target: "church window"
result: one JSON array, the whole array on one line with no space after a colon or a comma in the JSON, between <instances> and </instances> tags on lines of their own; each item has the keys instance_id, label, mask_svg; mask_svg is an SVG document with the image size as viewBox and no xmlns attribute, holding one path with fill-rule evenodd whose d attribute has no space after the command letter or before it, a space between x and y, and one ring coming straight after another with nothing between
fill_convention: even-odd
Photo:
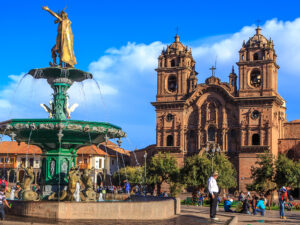
<instances>
[{"instance_id":1,"label":"church window","mask_svg":"<svg viewBox=\"0 0 300 225\"><path fill-rule=\"evenodd\" d=\"M253 60L259 60L259 54L257 53L256 52L253 56Z\"/></svg>"},{"instance_id":2,"label":"church window","mask_svg":"<svg viewBox=\"0 0 300 225\"><path fill-rule=\"evenodd\" d=\"M174 58L172 61L171 59L171 67L175 67L175 63L176 65L175 60Z\"/></svg>"},{"instance_id":3,"label":"church window","mask_svg":"<svg viewBox=\"0 0 300 225\"><path fill-rule=\"evenodd\" d=\"M167 138L167 146L173 146L174 144L173 145L174 140L173 139L173 135L168 135Z\"/></svg>"},{"instance_id":4,"label":"church window","mask_svg":"<svg viewBox=\"0 0 300 225\"><path fill-rule=\"evenodd\" d=\"M168 79L168 90L172 92L175 92L177 88L177 80L175 76L170 76Z\"/></svg>"},{"instance_id":5,"label":"church window","mask_svg":"<svg viewBox=\"0 0 300 225\"><path fill-rule=\"evenodd\" d=\"M167 118L168 123L169 122L173 120L173 115L172 114L168 114L166 120Z\"/></svg>"},{"instance_id":6,"label":"church window","mask_svg":"<svg viewBox=\"0 0 300 225\"><path fill-rule=\"evenodd\" d=\"M259 87L261 84L261 75L259 70L256 69L252 71L250 77L250 84L255 87Z\"/></svg>"},{"instance_id":7,"label":"church window","mask_svg":"<svg viewBox=\"0 0 300 225\"><path fill-rule=\"evenodd\" d=\"M252 145L260 145L260 135L258 134L253 134L252 137Z\"/></svg>"},{"instance_id":8,"label":"church window","mask_svg":"<svg viewBox=\"0 0 300 225\"><path fill-rule=\"evenodd\" d=\"M208 141L215 141L215 128L213 127L209 127L208 132Z\"/></svg>"}]
</instances>

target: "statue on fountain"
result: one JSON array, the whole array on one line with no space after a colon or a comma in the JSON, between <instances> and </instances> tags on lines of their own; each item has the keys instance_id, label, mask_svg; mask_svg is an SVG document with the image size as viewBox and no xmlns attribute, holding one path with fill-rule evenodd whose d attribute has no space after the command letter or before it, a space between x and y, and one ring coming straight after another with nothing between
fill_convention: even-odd
<instances>
[{"instance_id":1,"label":"statue on fountain","mask_svg":"<svg viewBox=\"0 0 300 225\"><path fill-rule=\"evenodd\" d=\"M58 25L56 43L52 49L51 50L52 57L53 61L53 63L49 62L51 66L57 66L56 59L58 54L59 60L59 66L63 67L63 63L65 63L65 67L74 67L75 64L77 64L74 52L73 45L73 35L71 27L71 22L68 18L68 14L64 11L65 9L58 13L55 13L48 8L47 6L43 6L42 9L49 12L49 13L57 19L53 22L56 24L59 23Z\"/></svg>"},{"instance_id":2,"label":"statue on fountain","mask_svg":"<svg viewBox=\"0 0 300 225\"><path fill-rule=\"evenodd\" d=\"M22 185L23 188L22 189L20 195L22 200L27 201L36 201L40 200L39 196L36 192L32 191L31 186L34 180L34 174L32 166L25 168L23 166L23 168L25 172L25 177L24 182Z\"/></svg>"},{"instance_id":3,"label":"statue on fountain","mask_svg":"<svg viewBox=\"0 0 300 225\"><path fill-rule=\"evenodd\" d=\"M93 183L92 179L90 175L92 171L92 169L85 169L82 176L82 181L85 186L85 188L83 192L85 199L85 201L96 201L97 199L97 195L95 191L93 189Z\"/></svg>"}]
</instances>

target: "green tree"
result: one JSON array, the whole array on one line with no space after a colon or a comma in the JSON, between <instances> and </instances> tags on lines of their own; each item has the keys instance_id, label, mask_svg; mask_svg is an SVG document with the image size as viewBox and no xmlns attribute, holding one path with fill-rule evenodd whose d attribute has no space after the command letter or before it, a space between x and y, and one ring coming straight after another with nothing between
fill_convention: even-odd
<instances>
[{"instance_id":1,"label":"green tree","mask_svg":"<svg viewBox=\"0 0 300 225\"><path fill-rule=\"evenodd\" d=\"M156 156L152 157L152 158L149 165L147 169L147 183L157 184L157 192L161 194L161 186L163 182L165 182L170 185L171 184L177 183L179 175L179 168L178 168L176 159L175 159L168 154L164 154L158 153Z\"/></svg>"},{"instance_id":2,"label":"green tree","mask_svg":"<svg viewBox=\"0 0 300 225\"><path fill-rule=\"evenodd\" d=\"M214 170L218 171L219 174L218 179L217 181L220 188L232 188L237 186L237 174L235 169L233 165L228 159L228 157L224 154L217 154L214 158L213 160L214 164Z\"/></svg>"},{"instance_id":3,"label":"green tree","mask_svg":"<svg viewBox=\"0 0 300 225\"><path fill-rule=\"evenodd\" d=\"M296 188L300 186L300 164L299 162L295 162L284 155L280 154L275 164L276 166L276 170L275 181L278 187L285 186L289 186L293 188Z\"/></svg>"},{"instance_id":4,"label":"green tree","mask_svg":"<svg viewBox=\"0 0 300 225\"><path fill-rule=\"evenodd\" d=\"M189 186L193 186L195 188L203 188L207 185L207 181L211 174L212 170L211 166L211 162L205 155L199 156L201 155L194 155L196 156L187 157L184 166L181 170L181 178L182 178L181 182Z\"/></svg>"},{"instance_id":5,"label":"green tree","mask_svg":"<svg viewBox=\"0 0 300 225\"><path fill-rule=\"evenodd\" d=\"M253 190L261 192L265 192L269 190L273 189L277 186L274 182L275 171L274 160L271 154L267 152L266 153L258 155L258 160L255 164L258 166L252 166L251 169L251 177L253 180L252 184L246 186L248 190Z\"/></svg>"},{"instance_id":6,"label":"green tree","mask_svg":"<svg viewBox=\"0 0 300 225\"><path fill-rule=\"evenodd\" d=\"M126 166L128 167L122 168L118 171L115 172L112 177L112 181L114 185L122 185L124 180L128 180L128 182L132 185L140 184L142 182L143 176L143 167L132 167Z\"/></svg>"}]
</instances>

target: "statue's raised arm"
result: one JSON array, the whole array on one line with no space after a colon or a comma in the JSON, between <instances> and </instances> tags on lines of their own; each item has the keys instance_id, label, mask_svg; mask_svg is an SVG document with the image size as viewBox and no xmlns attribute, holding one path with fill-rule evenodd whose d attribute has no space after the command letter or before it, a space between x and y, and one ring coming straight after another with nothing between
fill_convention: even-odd
<instances>
[{"instance_id":1,"label":"statue's raised arm","mask_svg":"<svg viewBox=\"0 0 300 225\"><path fill-rule=\"evenodd\" d=\"M71 27L71 22L68 17L67 13L64 10L58 13L55 13L48 8L47 6L43 6L42 9L49 12L50 14L56 18L55 23L59 23L58 25L56 43L52 49L51 50L51 51L53 62L49 62L51 66L58 66L56 62L57 55L59 58L59 66L64 67L74 67L75 64L77 64L73 48L73 35Z\"/></svg>"},{"instance_id":2,"label":"statue's raised arm","mask_svg":"<svg viewBox=\"0 0 300 225\"><path fill-rule=\"evenodd\" d=\"M49 13L59 20L62 21L62 19L59 15L55 13L51 10L47 7L49 6L43 6L42 9L49 12Z\"/></svg>"}]
</instances>

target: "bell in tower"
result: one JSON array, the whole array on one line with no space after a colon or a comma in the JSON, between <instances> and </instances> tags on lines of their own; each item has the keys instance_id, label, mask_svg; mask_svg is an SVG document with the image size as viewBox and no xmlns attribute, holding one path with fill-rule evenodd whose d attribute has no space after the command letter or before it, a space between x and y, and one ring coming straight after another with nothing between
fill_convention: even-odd
<instances>
[{"instance_id":1,"label":"bell in tower","mask_svg":"<svg viewBox=\"0 0 300 225\"><path fill-rule=\"evenodd\" d=\"M238 93L240 97L259 96L277 96L277 71L279 67L276 62L276 54L274 49L274 45L272 40L267 40L261 33L261 28L258 26L256 29L256 34L245 43L244 41L242 47L239 52L240 56L240 60L237 64L239 67L239 93Z\"/></svg>"}]
</instances>

